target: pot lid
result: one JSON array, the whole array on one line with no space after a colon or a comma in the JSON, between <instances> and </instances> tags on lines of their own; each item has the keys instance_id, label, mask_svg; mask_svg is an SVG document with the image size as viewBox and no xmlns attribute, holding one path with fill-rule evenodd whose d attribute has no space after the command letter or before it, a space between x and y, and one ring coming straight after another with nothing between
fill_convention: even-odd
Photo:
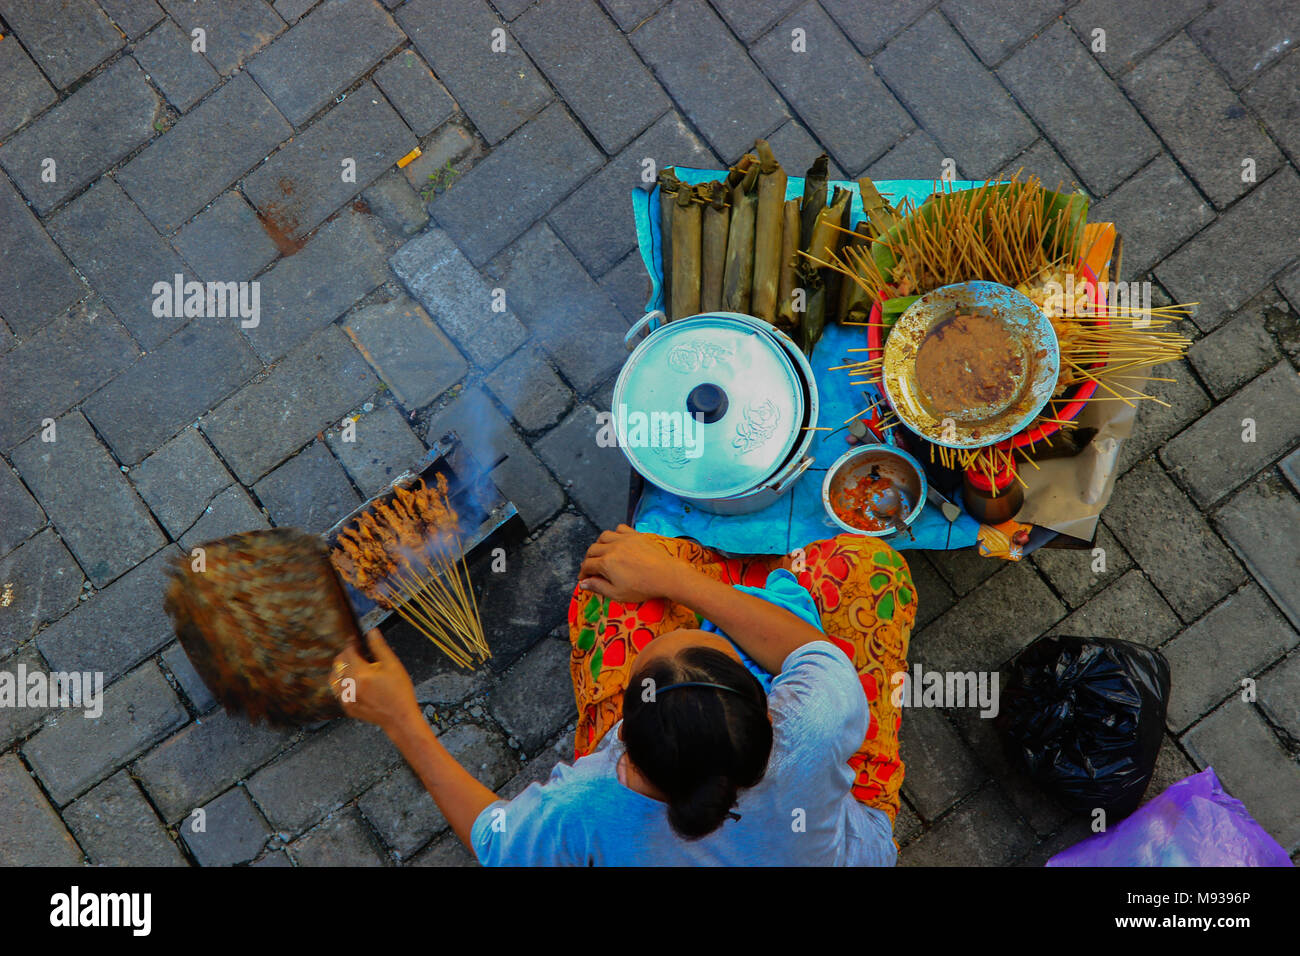
<instances>
[{"instance_id":1,"label":"pot lid","mask_svg":"<svg viewBox=\"0 0 1300 956\"><path fill-rule=\"evenodd\" d=\"M691 498L723 498L755 491L785 463L805 423L804 387L796 367L773 333L749 318L719 314L708 314L670 322L653 333L636 348L625 364L615 388L612 411L619 443L632 465L651 482L679 496Z\"/></svg>"}]
</instances>

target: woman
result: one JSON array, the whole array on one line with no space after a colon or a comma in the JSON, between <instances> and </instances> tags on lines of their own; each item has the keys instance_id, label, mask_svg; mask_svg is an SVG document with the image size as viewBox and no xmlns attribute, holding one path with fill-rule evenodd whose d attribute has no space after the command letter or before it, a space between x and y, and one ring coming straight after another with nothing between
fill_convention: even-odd
<instances>
[{"instance_id":1,"label":"woman","mask_svg":"<svg viewBox=\"0 0 1300 956\"><path fill-rule=\"evenodd\" d=\"M916 598L902 557L874 539L846 536L814 544L790 557L727 558L685 541L643 534L622 526L602 534L586 555L569 613L579 720L575 764L558 766L546 784L533 784L511 802L501 801L456 763L422 717L405 670L375 631L370 634L379 661L370 665L353 651L339 657L339 676L355 678L355 701L344 705L350 715L381 725L419 775L457 834L484 864L533 865L811 864L892 865L897 854L891 836L902 772L897 756L898 715L889 705L889 677L906 668L906 649ZM829 638L822 628L828 620L840 634Z\"/></svg>"}]
</instances>

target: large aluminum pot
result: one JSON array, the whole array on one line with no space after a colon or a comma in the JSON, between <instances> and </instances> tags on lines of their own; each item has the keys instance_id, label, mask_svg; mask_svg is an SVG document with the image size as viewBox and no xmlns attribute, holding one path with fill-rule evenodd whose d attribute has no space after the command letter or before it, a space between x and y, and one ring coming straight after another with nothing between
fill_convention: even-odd
<instances>
[{"instance_id":1,"label":"large aluminum pot","mask_svg":"<svg viewBox=\"0 0 1300 956\"><path fill-rule=\"evenodd\" d=\"M713 312L667 322L661 310L646 314L627 334L625 342L631 351L614 388L612 415L618 441L631 466L652 483L711 513L748 514L772 505L813 462L808 453L818 416L818 394L812 371L802 352L789 337L756 318L732 312ZM644 329L658 326L635 347L633 341Z\"/></svg>"}]
</instances>

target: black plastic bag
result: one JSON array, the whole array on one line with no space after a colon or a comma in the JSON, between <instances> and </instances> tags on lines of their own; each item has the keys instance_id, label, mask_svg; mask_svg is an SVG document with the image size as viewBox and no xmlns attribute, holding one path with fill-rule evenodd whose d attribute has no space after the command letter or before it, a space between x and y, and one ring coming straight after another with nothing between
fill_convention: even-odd
<instances>
[{"instance_id":1,"label":"black plastic bag","mask_svg":"<svg viewBox=\"0 0 1300 956\"><path fill-rule=\"evenodd\" d=\"M1159 652L1128 641L1106 638L1042 637L1013 659L1011 685L1002 691L1002 704L996 721L1011 759L1070 810L1085 814L1102 807L1113 820L1135 811L1152 775L1162 739L1170 685L1169 664Z\"/></svg>"}]
</instances>

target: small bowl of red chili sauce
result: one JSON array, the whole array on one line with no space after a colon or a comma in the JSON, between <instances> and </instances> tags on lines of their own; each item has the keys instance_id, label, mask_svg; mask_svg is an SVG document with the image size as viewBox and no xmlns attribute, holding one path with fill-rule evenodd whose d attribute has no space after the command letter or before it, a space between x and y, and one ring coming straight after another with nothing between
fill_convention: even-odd
<instances>
[{"instance_id":1,"label":"small bowl of red chili sauce","mask_svg":"<svg viewBox=\"0 0 1300 956\"><path fill-rule=\"evenodd\" d=\"M827 515L836 525L851 533L881 537L900 531L899 524L910 526L923 510L928 492L924 470L912 456L888 443L857 446L837 459L827 471L823 482L822 497Z\"/></svg>"}]
</instances>

